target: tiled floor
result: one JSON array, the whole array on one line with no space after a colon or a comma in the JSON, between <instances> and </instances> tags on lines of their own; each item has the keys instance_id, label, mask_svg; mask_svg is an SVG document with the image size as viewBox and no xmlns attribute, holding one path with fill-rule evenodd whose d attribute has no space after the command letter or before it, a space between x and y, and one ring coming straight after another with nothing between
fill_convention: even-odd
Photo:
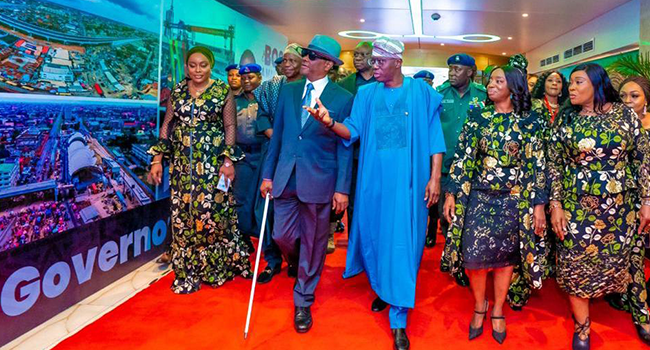
<instances>
[{"instance_id":1,"label":"tiled floor","mask_svg":"<svg viewBox=\"0 0 650 350\"><path fill-rule=\"evenodd\" d=\"M158 264L155 260L144 265L105 288L68 309L1 348L0 350L31 350L50 349L61 341L77 332L84 327L112 310L151 284L170 271L170 266Z\"/></svg>"}]
</instances>

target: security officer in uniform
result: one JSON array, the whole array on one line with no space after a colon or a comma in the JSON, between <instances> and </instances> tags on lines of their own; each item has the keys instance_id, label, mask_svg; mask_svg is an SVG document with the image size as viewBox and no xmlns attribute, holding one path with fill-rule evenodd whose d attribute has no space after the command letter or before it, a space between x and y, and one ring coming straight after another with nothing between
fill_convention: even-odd
<instances>
[{"instance_id":1,"label":"security officer in uniform","mask_svg":"<svg viewBox=\"0 0 650 350\"><path fill-rule=\"evenodd\" d=\"M433 87L433 82L435 78L435 76L433 73L426 70L422 70L413 75L414 80L415 79L422 79L429 85Z\"/></svg>"},{"instance_id":2,"label":"security officer in uniform","mask_svg":"<svg viewBox=\"0 0 650 350\"><path fill-rule=\"evenodd\" d=\"M237 64L231 64L226 67L225 70L226 71L228 84L232 91L234 95L238 95L242 92L241 79L239 72L239 68Z\"/></svg>"},{"instance_id":3,"label":"security officer in uniform","mask_svg":"<svg viewBox=\"0 0 650 350\"><path fill-rule=\"evenodd\" d=\"M250 237L258 235L262 224L256 219L255 210L255 204L258 197L257 190L259 186L261 173L261 165L263 161L263 149L268 141L268 138L257 133L257 126L258 103L253 92L261 83L262 79L261 72L261 66L253 63L242 66L238 72L241 77L242 85L242 91L235 96L237 112L237 125L236 144L245 154L245 158L235 164L236 177L233 184L233 193L237 202L236 206L239 223L238 227L253 251Z\"/></svg>"},{"instance_id":4,"label":"security officer in uniform","mask_svg":"<svg viewBox=\"0 0 650 350\"><path fill-rule=\"evenodd\" d=\"M443 109L440 117L447 151L444 156L443 160L441 180L442 192L446 193L449 180L449 172L453 160L458 139L468 113L470 109L483 107L487 96L486 89L483 85L473 82L476 72L475 59L466 54L455 54L448 58L447 62L449 69L449 79L436 89L443 95L442 105ZM448 239L449 224L444 218L442 212L444 200L439 200L439 208L440 224L444 238ZM463 286L469 286L469 280L464 272L455 276L457 284ZM444 251L441 261L441 271L449 271L449 263Z\"/></svg>"}]
</instances>

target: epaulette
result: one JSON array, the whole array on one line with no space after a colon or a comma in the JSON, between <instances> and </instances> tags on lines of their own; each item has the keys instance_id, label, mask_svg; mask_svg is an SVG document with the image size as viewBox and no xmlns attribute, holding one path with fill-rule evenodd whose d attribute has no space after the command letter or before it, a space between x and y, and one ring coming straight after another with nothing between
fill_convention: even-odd
<instances>
[{"instance_id":1,"label":"epaulette","mask_svg":"<svg viewBox=\"0 0 650 350\"><path fill-rule=\"evenodd\" d=\"M471 82L472 86L477 89L481 91L485 92L487 91L485 86L484 85L473 82Z\"/></svg>"},{"instance_id":2,"label":"epaulette","mask_svg":"<svg viewBox=\"0 0 650 350\"><path fill-rule=\"evenodd\" d=\"M442 91L447 89L451 86L448 80L443 83L444 84L439 85L436 89L438 92L442 92Z\"/></svg>"}]
</instances>

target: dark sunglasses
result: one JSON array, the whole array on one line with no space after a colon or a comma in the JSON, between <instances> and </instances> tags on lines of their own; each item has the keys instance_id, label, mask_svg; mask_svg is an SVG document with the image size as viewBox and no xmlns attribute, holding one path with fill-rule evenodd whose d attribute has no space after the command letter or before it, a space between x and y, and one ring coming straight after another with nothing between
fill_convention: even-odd
<instances>
[{"instance_id":1,"label":"dark sunglasses","mask_svg":"<svg viewBox=\"0 0 650 350\"><path fill-rule=\"evenodd\" d=\"M328 60L328 58L313 51L305 49L303 49L302 52L302 57L304 57L308 56L311 61L318 59Z\"/></svg>"}]
</instances>

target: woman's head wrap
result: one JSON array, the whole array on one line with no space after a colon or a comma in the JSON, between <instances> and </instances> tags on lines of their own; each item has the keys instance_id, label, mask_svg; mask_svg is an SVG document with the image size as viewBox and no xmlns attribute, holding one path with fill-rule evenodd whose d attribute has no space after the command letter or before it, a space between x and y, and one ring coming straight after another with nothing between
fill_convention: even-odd
<instances>
[{"instance_id":1,"label":"woman's head wrap","mask_svg":"<svg viewBox=\"0 0 650 350\"><path fill-rule=\"evenodd\" d=\"M210 64L211 68L214 67L215 61L214 55L210 49L204 46L194 46L188 51L185 59L185 63L187 64L189 60L190 57L195 53L200 53L205 56L208 60Z\"/></svg>"}]
</instances>

